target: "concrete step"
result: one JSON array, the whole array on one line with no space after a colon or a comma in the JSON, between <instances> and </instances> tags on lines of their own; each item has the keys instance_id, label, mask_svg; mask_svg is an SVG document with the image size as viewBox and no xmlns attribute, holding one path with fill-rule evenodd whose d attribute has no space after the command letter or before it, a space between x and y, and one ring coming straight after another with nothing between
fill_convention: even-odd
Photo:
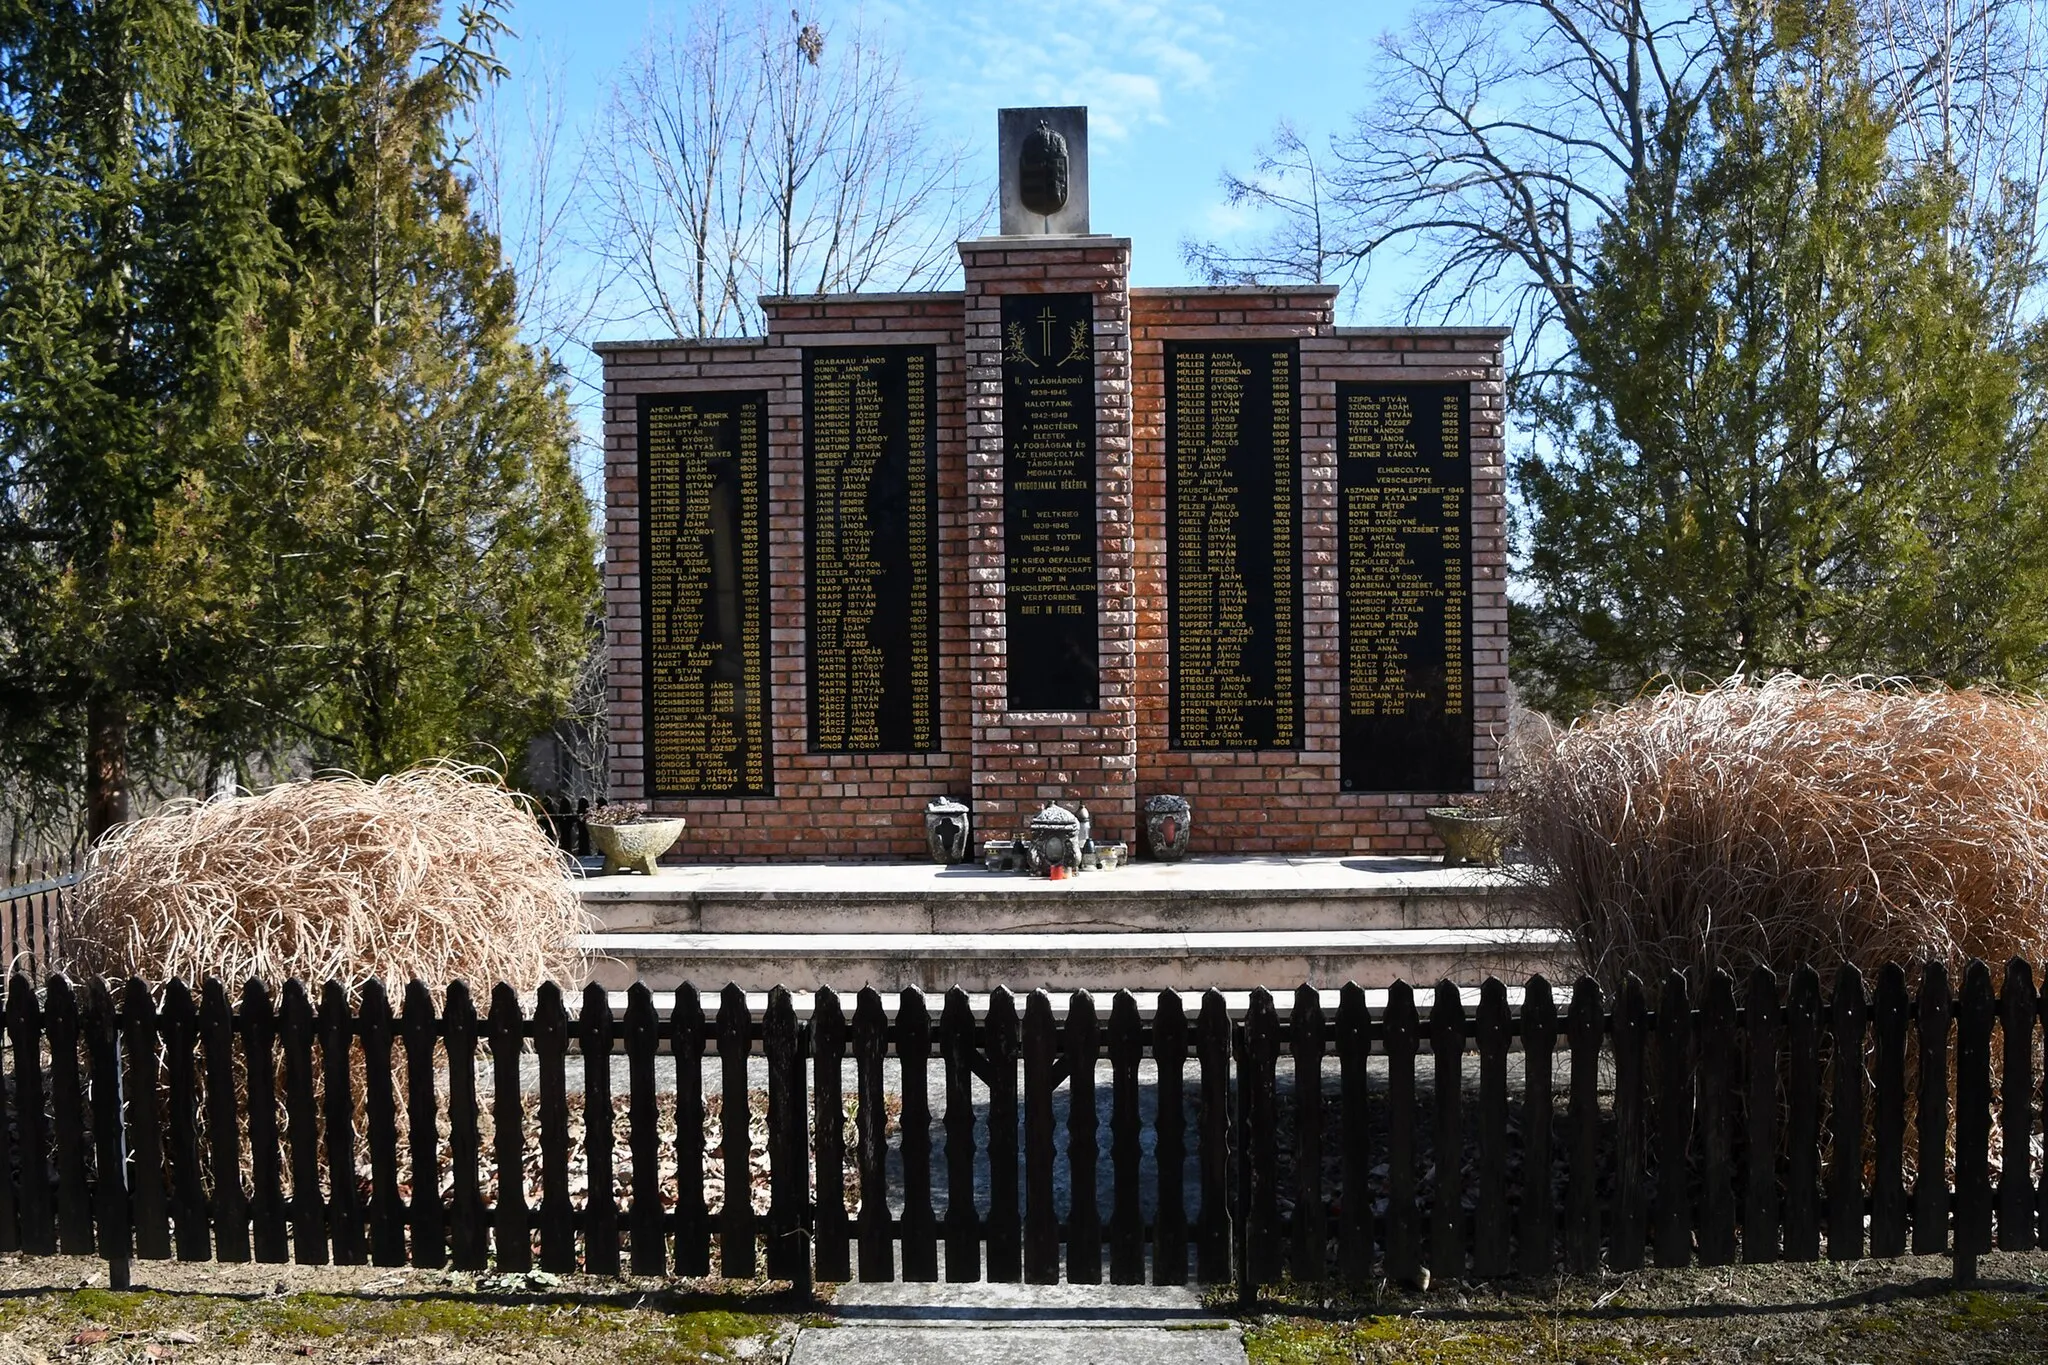
<instances>
[{"instance_id":1,"label":"concrete step","mask_svg":"<svg viewBox=\"0 0 2048 1365\"><path fill-rule=\"evenodd\" d=\"M1423 858L1200 858L1177 864L1142 863L1056 882L970 866L806 864L666 867L658 877L590 877L580 883L580 895L599 932L987 935L1025 932L1196 933L1246 929L1351 931L1528 925L1526 898L1511 876L1482 869L1448 869Z\"/></svg>"},{"instance_id":2,"label":"concrete step","mask_svg":"<svg viewBox=\"0 0 2048 1365\"><path fill-rule=\"evenodd\" d=\"M781 984L802 990L828 984L843 994L867 986L896 991L913 984L933 993L958 985L968 989L1139 990L1290 989L1304 982L1331 988L1350 981L1380 989L1399 979L1415 984L1449 978L1465 985L1494 974L1515 982L1541 970L1556 978L1569 972L1569 945L1564 933L1549 929L1449 927L1424 929L964 934L880 933L605 933L584 936L583 946L594 955L590 978L609 989L621 989L636 979L659 991L684 983L734 983L751 992Z\"/></svg>"}]
</instances>

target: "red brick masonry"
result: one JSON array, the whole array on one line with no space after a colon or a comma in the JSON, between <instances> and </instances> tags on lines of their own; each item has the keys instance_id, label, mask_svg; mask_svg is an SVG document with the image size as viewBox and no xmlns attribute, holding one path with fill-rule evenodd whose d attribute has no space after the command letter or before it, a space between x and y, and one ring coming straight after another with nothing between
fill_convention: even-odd
<instances>
[{"instance_id":1,"label":"red brick masonry","mask_svg":"<svg viewBox=\"0 0 2048 1365\"><path fill-rule=\"evenodd\" d=\"M645 791L636 402L639 395L743 388L768 391L772 726L775 795L772 799L661 801L659 809L689 818L681 856L698 861L889 859L923 857L923 804L942 793L972 801L977 839L1010 835L1045 798L1086 800L1098 838L1135 840L1144 798L1173 791L1193 802L1195 853L1435 851L1421 812L1445 793L1351 794L1340 792L1335 384L1354 380L1470 383L1473 557L1471 688L1476 712L1475 783L1485 788L1497 775L1496 736L1507 718L1502 329L1335 328L1333 287L1130 289L1128 239L1097 237L983 239L961 243L964 291L769 298L766 339L604 343L608 618L612 795L627 800ZM1163 346L1170 340L1299 340L1300 350L1305 748L1296 752L1177 752L1167 749L1167 511ZM806 752L802 347L886 343L935 345L938 354L941 752L936 754L822 755ZM1092 292L1095 296L1101 702L1091 713L1022 715L1006 712L1000 296L1018 292Z\"/></svg>"}]
</instances>

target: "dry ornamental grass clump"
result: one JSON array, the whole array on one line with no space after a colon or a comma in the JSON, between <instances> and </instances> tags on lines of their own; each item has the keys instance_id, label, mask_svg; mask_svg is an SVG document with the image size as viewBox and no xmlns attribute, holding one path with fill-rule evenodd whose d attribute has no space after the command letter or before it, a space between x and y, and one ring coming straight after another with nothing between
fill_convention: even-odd
<instances>
[{"instance_id":1,"label":"dry ornamental grass clump","mask_svg":"<svg viewBox=\"0 0 2048 1365\"><path fill-rule=\"evenodd\" d=\"M372 782L343 777L284 784L257 795L181 804L114 830L91 851L62 937L67 971L77 977L138 975L153 981L218 977L233 987L252 976L277 987L293 976L311 984L337 979L354 988L374 976L394 986L417 977L438 992L454 979L531 990L546 980L580 983L583 960L575 940L585 923L564 856L542 831L533 813L488 770L431 764Z\"/></svg>"},{"instance_id":2,"label":"dry ornamental grass clump","mask_svg":"<svg viewBox=\"0 0 2048 1365\"><path fill-rule=\"evenodd\" d=\"M1524 869L1542 906L1576 934L1590 970L1611 982L1630 970L1653 982L1668 969L1708 970L1855 963L1869 971L1884 961L2039 958L2048 943L2048 712L2037 702L1976 690L1924 690L1898 683L1780 676L1759 683L1737 680L1700 692L1673 687L1585 718L1563 730L1541 727L1512 746L1505 797L1530 860Z\"/></svg>"}]
</instances>

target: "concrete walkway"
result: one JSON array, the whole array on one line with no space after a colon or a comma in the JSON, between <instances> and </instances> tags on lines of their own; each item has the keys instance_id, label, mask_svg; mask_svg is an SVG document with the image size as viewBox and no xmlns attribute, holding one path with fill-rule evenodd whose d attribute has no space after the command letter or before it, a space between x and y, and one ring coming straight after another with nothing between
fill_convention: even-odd
<instances>
[{"instance_id":1,"label":"concrete walkway","mask_svg":"<svg viewBox=\"0 0 2048 1365\"><path fill-rule=\"evenodd\" d=\"M830 1326L804 1326L794 1344L789 1365L843 1365L899 1362L903 1365L1146 1365L1245 1365L1246 1355L1237 1324L1203 1309L1195 1292L1182 1287L893 1283L845 1285L830 1311Z\"/></svg>"}]
</instances>

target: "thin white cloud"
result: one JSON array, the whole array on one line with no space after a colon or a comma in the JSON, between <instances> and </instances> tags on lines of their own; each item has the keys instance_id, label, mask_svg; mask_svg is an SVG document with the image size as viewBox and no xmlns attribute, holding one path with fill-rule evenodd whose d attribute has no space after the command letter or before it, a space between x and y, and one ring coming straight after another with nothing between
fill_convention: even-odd
<instances>
[{"instance_id":1,"label":"thin white cloud","mask_svg":"<svg viewBox=\"0 0 2048 1365\"><path fill-rule=\"evenodd\" d=\"M920 50L917 65L928 80L948 88L931 93L958 107L984 110L1001 103L1088 104L1092 134L1111 143L1126 139L1145 126L1168 126L1176 99L1211 95L1217 83L1219 63L1233 45L1223 9L1213 3L1165 4L1144 0L1042 0L1030 5L949 0L897 0L903 28L890 27Z\"/></svg>"}]
</instances>

